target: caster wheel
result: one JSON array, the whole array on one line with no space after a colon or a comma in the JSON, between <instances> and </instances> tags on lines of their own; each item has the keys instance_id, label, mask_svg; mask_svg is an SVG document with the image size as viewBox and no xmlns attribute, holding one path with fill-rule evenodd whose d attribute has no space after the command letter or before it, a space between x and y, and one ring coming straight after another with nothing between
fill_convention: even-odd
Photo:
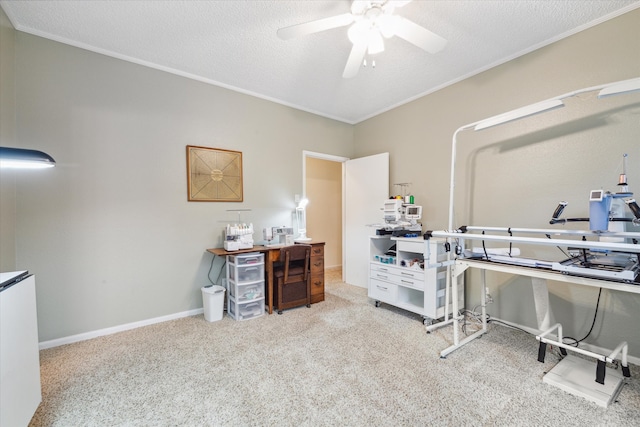
<instances>
[{"instance_id":1,"label":"caster wheel","mask_svg":"<svg viewBox=\"0 0 640 427\"><path fill-rule=\"evenodd\" d=\"M375 307L380 307L380 303L381 305L380 301L375 301Z\"/></svg>"},{"instance_id":2,"label":"caster wheel","mask_svg":"<svg viewBox=\"0 0 640 427\"><path fill-rule=\"evenodd\" d=\"M311 307L311 304L307 304L306 307L309 308Z\"/></svg>"},{"instance_id":3,"label":"caster wheel","mask_svg":"<svg viewBox=\"0 0 640 427\"><path fill-rule=\"evenodd\" d=\"M277 314L278 313L280 315L282 315L283 311L282 310L278 310Z\"/></svg>"}]
</instances>

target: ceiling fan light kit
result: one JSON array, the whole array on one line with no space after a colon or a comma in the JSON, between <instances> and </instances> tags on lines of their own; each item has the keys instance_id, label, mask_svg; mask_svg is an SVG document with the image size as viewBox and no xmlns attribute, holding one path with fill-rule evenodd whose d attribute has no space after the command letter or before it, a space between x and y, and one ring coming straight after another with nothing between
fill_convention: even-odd
<instances>
[{"instance_id":1,"label":"ceiling fan light kit","mask_svg":"<svg viewBox=\"0 0 640 427\"><path fill-rule=\"evenodd\" d=\"M367 50L370 55L376 54L384 51L384 43L381 32L377 28L366 25L362 25L358 22L350 27L348 31L348 37L353 45L365 43L367 46Z\"/></svg>"},{"instance_id":2,"label":"ceiling fan light kit","mask_svg":"<svg viewBox=\"0 0 640 427\"><path fill-rule=\"evenodd\" d=\"M447 44L445 39L405 18L393 14L394 10L411 2L411 0L354 0L351 7L351 13L343 14L282 28L277 31L278 36L283 39L288 39L350 25L347 35L353 45L343 72L343 78L352 78L358 73L360 66L364 61L366 54L373 55L384 51L384 38L389 38L397 36L422 49L432 54L438 53Z\"/></svg>"}]
</instances>

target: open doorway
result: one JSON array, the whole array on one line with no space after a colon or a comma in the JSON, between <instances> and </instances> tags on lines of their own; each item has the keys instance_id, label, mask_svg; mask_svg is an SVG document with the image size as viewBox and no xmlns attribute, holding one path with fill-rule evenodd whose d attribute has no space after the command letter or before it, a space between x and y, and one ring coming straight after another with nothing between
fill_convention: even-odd
<instances>
[{"instance_id":1,"label":"open doorway","mask_svg":"<svg viewBox=\"0 0 640 427\"><path fill-rule=\"evenodd\" d=\"M343 163L349 159L347 158L305 151L303 155L303 194L311 201L307 207L307 233L313 240L325 242L325 250L324 257L326 269L338 269L342 267L343 257Z\"/></svg>"},{"instance_id":2,"label":"open doorway","mask_svg":"<svg viewBox=\"0 0 640 427\"><path fill-rule=\"evenodd\" d=\"M329 268L341 266L342 272L342 280L349 284L366 288L368 284L369 264L369 249L372 224L380 222L381 203L388 198L389 184L389 153L383 153L352 159L304 151L303 156L303 194L310 200L307 209L307 233L313 240L325 242L325 266ZM318 167L313 176L307 172L308 164L310 168ZM340 234L335 231L328 231L328 227L332 230L340 230Z\"/></svg>"}]
</instances>

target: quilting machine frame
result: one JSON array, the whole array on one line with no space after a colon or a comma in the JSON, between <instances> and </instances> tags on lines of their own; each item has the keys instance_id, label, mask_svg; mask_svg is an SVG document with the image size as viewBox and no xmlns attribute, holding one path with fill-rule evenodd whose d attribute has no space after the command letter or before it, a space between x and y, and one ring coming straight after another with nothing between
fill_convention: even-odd
<instances>
[{"instance_id":1,"label":"quilting machine frame","mask_svg":"<svg viewBox=\"0 0 640 427\"><path fill-rule=\"evenodd\" d=\"M632 253L640 253L640 246L625 243L593 241L585 242L568 239L550 239L546 235L566 235L562 237L591 234L587 232L564 230L514 229L510 228L482 227L467 227L465 231L484 231L484 235L467 234L462 237L460 230L454 230L454 204L457 137L460 132L467 130L480 130L559 108L564 106L563 99L575 97L584 93L598 91L598 98L640 91L640 78L626 80L590 87L571 92L495 116L462 126L453 133L452 143L448 229L443 231L431 231L425 234L425 239L431 237L445 237L450 247L454 240L458 242L453 253L460 256L464 251L464 240L474 239L538 245L569 245L573 247L589 249L601 249L605 251L624 251ZM459 334L459 327L462 320L456 298L451 301L453 310L451 320L446 313L443 322L427 326L427 332L449 325L453 325L453 345L440 352L443 358L452 352L487 332L486 309L486 288L485 271L490 270L531 277L535 280L550 280L573 283L640 294L640 286L594 278L560 273L552 270L482 261L462 258L455 259L449 250L446 263L447 267L445 305L448 306L451 295L458 295L458 278L469 268L480 268L482 277L481 308L482 328L475 333L461 340ZM601 362L609 362L622 352L622 364L628 377L627 360L627 344L623 341L608 357L594 353L589 355L598 359L598 371L596 379L604 381L604 373L601 369ZM541 353L543 344L552 342L548 336L554 329L558 329L559 340L553 342L564 352L568 346L563 343L561 327L556 326L546 331L536 338L540 341ZM546 237L513 237L515 230L524 232L543 233ZM508 236L486 235L487 231L494 232L508 230ZM626 238L640 237L640 233L623 233L616 236ZM609 397L612 398L619 390L619 386Z\"/></svg>"},{"instance_id":2,"label":"quilting machine frame","mask_svg":"<svg viewBox=\"0 0 640 427\"><path fill-rule=\"evenodd\" d=\"M466 240L552 246L568 246L579 248L632 253L640 254L640 244L617 242L607 242L588 240L575 240L565 237L576 237L591 236L622 237L640 240L640 232L597 232L577 230L561 230L470 226L450 231L430 231L426 237L436 237L445 238L454 243L458 247L457 252L463 254L466 249ZM557 271L551 270L551 262L531 260L543 265L517 265L462 257L456 259L452 259L449 265L451 270L449 274L452 285L451 293L456 296L457 288L457 278L469 268L478 268L482 270L482 282L481 302L483 325L481 330L461 341L457 332L458 328L454 326L454 345L442 351L441 356L444 357L461 346L485 333L486 329L486 311L484 271L488 270L514 274L549 280L572 283L625 292L640 294L640 285L602 279L584 276L572 275ZM458 316L440 323L429 326L428 331L461 321L462 317ZM459 307L455 297L452 301L453 313L458 313ZM543 235L545 237L528 237L523 234ZM552 239L547 236L558 235L566 238ZM486 232L502 232L506 234L486 234Z\"/></svg>"},{"instance_id":3,"label":"quilting machine frame","mask_svg":"<svg viewBox=\"0 0 640 427\"><path fill-rule=\"evenodd\" d=\"M520 265L464 257L455 259L450 268L453 295L457 295L458 278L469 268L480 268L481 276L480 306L481 310L481 329L461 340L459 336L459 325L464 319L459 313L458 301L454 297L452 301L452 318L447 321L427 326L428 333L448 324L453 324L454 344L439 353L443 358L452 352L487 333L486 298L486 271L493 271L529 277L539 281L537 287L542 288L548 300L546 284L547 280L569 283L631 293L640 294L640 283L635 282L631 283L570 274L552 269L549 262L540 261L540 265ZM623 377L630 377L627 357L628 345L625 340L608 354L602 354L569 345L564 342L561 324L549 325L550 312L546 311L541 325L544 329L536 338L539 342L538 361L543 362L547 344L558 347L565 357L569 351L596 359L595 380L587 372L591 367L578 360L565 359L574 369L573 377L566 379L552 371L545 376L544 380L568 391L586 398L602 406L606 407L618 394L622 385L622 377L612 371L613 377L605 387L606 363L612 363L620 356ZM640 241L640 233L628 232L606 232L596 233L591 231L569 230L522 229L491 227L464 227L455 231L438 231L428 232L429 237L442 237L455 241L457 251L464 255L467 240L475 241L532 244L559 246L570 246L580 248L620 251L640 256L640 244L581 240L573 240L566 237L578 237L600 235L608 237L625 237ZM513 234L523 234L544 235L544 237L530 237ZM566 373L567 368L558 364L559 372ZM564 238L550 239L551 234L559 235ZM488 236L487 231L494 233ZM551 335L556 330L556 336Z\"/></svg>"}]
</instances>

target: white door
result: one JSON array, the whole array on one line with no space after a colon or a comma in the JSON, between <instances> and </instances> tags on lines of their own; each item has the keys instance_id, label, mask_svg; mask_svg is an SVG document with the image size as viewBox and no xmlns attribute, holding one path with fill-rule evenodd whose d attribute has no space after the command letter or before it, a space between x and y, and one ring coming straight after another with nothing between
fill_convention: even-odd
<instances>
[{"instance_id":1,"label":"white door","mask_svg":"<svg viewBox=\"0 0 640 427\"><path fill-rule=\"evenodd\" d=\"M366 288L368 283L369 257L369 237L375 233L375 228L367 225L383 223L382 210L384 202L389 196L389 153L382 153L376 155L349 160L344 163L344 210L343 233L344 238L343 259L343 281L349 284Z\"/></svg>"}]
</instances>

